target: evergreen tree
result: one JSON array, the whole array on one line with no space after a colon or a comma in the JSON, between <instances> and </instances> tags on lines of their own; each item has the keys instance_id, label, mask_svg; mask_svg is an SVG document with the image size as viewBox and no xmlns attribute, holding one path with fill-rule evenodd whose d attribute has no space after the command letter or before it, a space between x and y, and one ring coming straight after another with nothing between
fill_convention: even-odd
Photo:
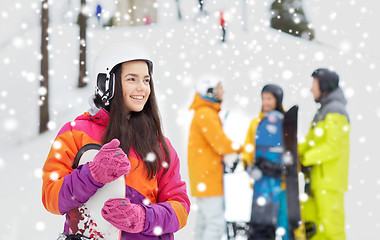
<instances>
[{"instance_id":1,"label":"evergreen tree","mask_svg":"<svg viewBox=\"0 0 380 240\"><path fill-rule=\"evenodd\" d=\"M308 21L302 8L302 0L275 0L271 6L271 11L272 15L271 20L271 27L282 31L283 32L299 37L301 37L309 40L313 40L315 36L314 31L311 27L310 23Z\"/></svg>"}]
</instances>

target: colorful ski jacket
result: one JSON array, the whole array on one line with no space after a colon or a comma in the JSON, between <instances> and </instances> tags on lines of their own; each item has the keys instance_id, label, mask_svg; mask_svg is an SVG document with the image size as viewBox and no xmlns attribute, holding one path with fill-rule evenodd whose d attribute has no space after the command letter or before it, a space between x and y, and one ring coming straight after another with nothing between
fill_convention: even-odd
<instances>
[{"instance_id":1,"label":"colorful ski jacket","mask_svg":"<svg viewBox=\"0 0 380 240\"><path fill-rule=\"evenodd\" d=\"M109 114L106 110L102 109L92 116L87 112L63 126L55 139L43 168L42 202L47 210L55 214L67 215L63 233L69 234L69 229L77 226L69 226L70 218L74 219L78 213L77 209L91 197L103 185L95 181L91 175L87 163L75 169L72 168L74 158L80 149L85 145L91 143L101 144L101 140L109 119ZM186 191L186 184L181 179L180 172L180 163L176 152L167 139L171 160L170 166L166 174L162 168L152 181L147 179L147 172L144 166L142 158L134 153L132 148L128 155L131 163L131 171L125 176L126 188L126 195L132 203L141 204L146 210L146 219L144 231L136 234L122 232L122 239L148 240L153 239L174 239L174 233L186 225L190 204ZM162 228L162 234L158 237L154 232L154 228L158 226Z\"/></svg>"},{"instance_id":2,"label":"colorful ski jacket","mask_svg":"<svg viewBox=\"0 0 380 240\"><path fill-rule=\"evenodd\" d=\"M321 106L314 118L308 134L305 138L305 142L299 145L299 154L301 157L301 163L305 166L312 166L310 173L311 187L312 190L319 189L325 189L341 191L346 191L348 183L349 151L349 138L350 126L348 114L345 109L346 102L341 88L337 88L324 98L320 100Z\"/></svg>"},{"instance_id":3,"label":"colorful ski jacket","mask_svg":"<svg viewBox=\"0 0 380 240\"><path fill-rule=\"evenodd\" d=\"M255 156L256 133L258 126L263 118L265 117L263 112L261 111L258 117L254 118L251 122L247 133L244 145L244 147L242 159L245 166L254 164Z\"/></svg>"},{"instance_id":4,"label":"colorful ski jacket","mask_svg":"<svg viewBox=\"0 0 380 240\"><path fill-rule=\"evenodd\" d=\"M231 140L227 137L223 131L222 124L218 114L221 109L220 107L221 103L213 102L203 99L200 95L196 94L193 102L190 107L190 110L194 110L194 116L190 127L188 147L188 165L191 191L191 195L195 197L210 197L223 195L223 164L222 159L223 155L240 151L240 149L233 149Z\"/></svg>"}]
</instances>

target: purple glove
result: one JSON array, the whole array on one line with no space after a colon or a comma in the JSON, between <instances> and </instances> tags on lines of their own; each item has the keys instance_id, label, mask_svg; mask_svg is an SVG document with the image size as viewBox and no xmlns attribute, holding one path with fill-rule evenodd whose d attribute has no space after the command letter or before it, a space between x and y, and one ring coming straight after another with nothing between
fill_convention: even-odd
<instances>
[{"instance_id":1,"label":"purple glove","mask_svg":"<svg viewBox=\"0 0 380 240\"><path fill-rule=\"evenodd\" d=\"M127 156L122 149L118 147L120 143L118 139L113 139L112 141L106 144L102 147L94 158L92 162L89 162L89 167L91 174L96 181L100 183L105 184L113 181L125 174L128 174L130 170L130 162Z\"/></svg>"},{"instance_id":2,"label":"purple glove","mask_svg":"<svg viewBox=\"0 0 380 240\"><path fill-rule=\"evenodd\" d=\"M129 233L138 233L143 231L145 224L146 212L144 207L138 204L130 203L130 200L126 198L114 198L106 201L103 207L101 212L104 219L111 223L115 227Z\"/></svg>"}]
</instances>

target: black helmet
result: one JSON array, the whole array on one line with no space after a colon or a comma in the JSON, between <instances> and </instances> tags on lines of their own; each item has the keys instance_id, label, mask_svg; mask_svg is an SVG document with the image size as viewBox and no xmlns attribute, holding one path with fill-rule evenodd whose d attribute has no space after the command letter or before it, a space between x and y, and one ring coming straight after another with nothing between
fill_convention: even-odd
<instances>
[{"instance_id":1,"label":"black helmet","mask_svg":"<svg viewBox=\"0 0 380 240\"><path fill-rule=\"evenodd\" d=\"M284 111L282 106L283 96L283 91L281 87L275 84L268 84L264 86L261 93L268 92L272 94L276 99L276 109L274 109L283 113Z\"/></svg>"},{"instance_id":2,"label":"black helmet","mask_svg":"<svg viewBox=\"0 0 380 240\"><path fill-rule=\"evenodd\" d=\"M321 93L326 92L330 92L337 88L339 85L339 75L335 72L331 70L324 68L319 68L312 73L311 76L317 79L318 79L319 85L319 86Z\"/></svg>"}]
</instances>

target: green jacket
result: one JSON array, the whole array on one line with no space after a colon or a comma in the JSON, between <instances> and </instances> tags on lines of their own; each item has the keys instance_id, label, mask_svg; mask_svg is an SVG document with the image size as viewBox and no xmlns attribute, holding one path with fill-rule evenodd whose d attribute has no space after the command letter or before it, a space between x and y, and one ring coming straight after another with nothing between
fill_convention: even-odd
<instances>
[{"instance_id":1,"label":"green jacket","mask_svg":"<svg viewBox=\"0 0 380 240\"><path fill-rule=\"evenodd\" d=\"M326 189L341 191L346 191L348 183L349 151L349 139L350 125L348 115L345 109L346 102L341 88L337 88L324 98L320 100L321 106L314 118L308 134L303 143L299 145L299 153L302 165L307 166L312 166L310 172L311 190L314 191L317 189L322 190Z\"/></svg>"}]
</instances>

